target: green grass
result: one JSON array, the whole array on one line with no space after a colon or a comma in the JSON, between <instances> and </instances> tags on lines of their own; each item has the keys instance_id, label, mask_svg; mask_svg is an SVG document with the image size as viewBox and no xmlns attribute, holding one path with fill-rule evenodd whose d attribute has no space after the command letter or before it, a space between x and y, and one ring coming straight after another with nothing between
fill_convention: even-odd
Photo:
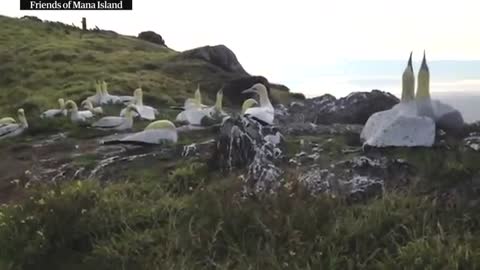
<instances>
[{"instance_id":1,"label":"green grass","mask_svg":"<svg viewBox=\"0 0 480 270\"><path fill-rule=\"evenodd\" d=\"M187 95L193 95L197 83L201 83L207 102L212 102L216 92L224 82L236 77L237 75L226 72L220 68L199 60L188 60L177 57L179 53L168 48L131 37L93 31L83 32L77 28L59 23L43 22L0 16L0 45L0 75L0 115L14 114L17 108L22 107L26 110L28 117L57 106L56 100L61 97L79 102L95 92L94 81L100 79L107 80L111 94L131 95L134 89L140 86L144 89L144 98L149 104L162 107L182 102Z\"/></svg>"},{"instance_id":2,"label":"green grass","mask_svg":"<svg viewBox=\"0 0 480 270\"><path fill-rule=\"evenodd\" d=\"M179 166L163 176L151 175L142 180L108 184L103 187L96 181L75 182L53 186L37 186L28 191L30 199L18 205L2 206L0 214L0 261L14 269L273 269L476 269L480 262L479 207L460 203L454 208L445 206L433 197L409 193L388 193L382 198L365 204L349 205L341 200L327 197L312 197L301 191L283 190L276 195L259 198L241 198L238 194L240 187L234 177L213 181L205 181L210 176L201 164L193 163Z\"/></svg>"},{"instance_id":3,"label":"green grass","mask_svg":"<svg viewBox=\"0 0 480 270\"><path fill-rule=\"evenodd\" d=\"M201 158L191 158L179 161L150 159L134 161L106 182L90 180L61 183L40 183L33 181L30 187L12 187L22 197L0 207L0 269L73 269L306 269L476 269L480 267L480 205L478 201L478 185L474 180L480 172L480 155L450 140L451 148L382 150L382 154L392 158L402 158L414 165L417 179L401 189L387 189L384 195L354 204L328 196L312 196L297 184L296 173L288 171L285 187L275 195L245 198L241 196L242 184L237 171L225 175L210 170ZM12 144L28 147L31 142L62 131L67 131L70 139L78 140L98 137L102 132L75 126L66 118L40 121L34 114L55 105L58 97L72 98L78 101L93 92L93 80L106 79L110 84L112 93L128 94L140 84L146 91L146 100L157 106L166 105L181 101L184 95L193 91L197 82L203 82L213 95L220 81L228 79L230 75L207 63L178 59L175 51L129 37L93 32L83 33L77 29L66 25L0 17L0 114L12 113L19 107L25 107L30 120L30 129L20 138L2 141L0 147L7 148ZM325 135L287 138L287 150L290 157L303 149L299 141L319 143L323 150L317 163L325 167L334 162L351 157L341 152L348 145L357 146L351 135ZM187 144L212 138L212 131L199 131L180 138L180 144ZM71 161L78 166L93 166L96 162L96 155L83 155ZM273 89L272 96L279 101L288 100L287 92ZM173 118L176 112L163 108L161 118ZM141 130L147 122L136 121L135 130ZM120 107L105 108L110 114L117 114ZM134 166L139 161L143 166Z\"/></svg>"}]
</instances>

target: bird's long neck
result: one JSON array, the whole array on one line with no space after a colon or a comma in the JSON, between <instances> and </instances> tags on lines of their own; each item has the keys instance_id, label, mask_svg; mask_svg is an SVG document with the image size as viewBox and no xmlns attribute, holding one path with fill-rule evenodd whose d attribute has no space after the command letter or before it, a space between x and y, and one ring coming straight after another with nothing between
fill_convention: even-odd
<instances>
[{"instance_id":1,"label":"bird's long neck","mask_svg":"<svg viewBox=\"0 0 480 270\"><path fill-rule=\"evenodd\" d=\"M408 102L414 100L415 96L415 79L414 75L413 70L410 64L409 65L405 70L402 76L402 94L401 101L404 102Z\"/></svg>"},{"instance_id":2,"label":"bird's long neck","mask_svg":"<svg viewBox=\"0 0 480 270\"><path fill-rule=\"evenodd\" d=\"M215 106L215 108L217 111L221 111L222 109L223 94L219 93L217 95Z\"/></svg>"},{"instance_id":3,"label":"bird's long neck","mask_svg":"<svg viewBox=\"0 0 480 270\"><path fill-rule=\"evenodd\" d=\"M103 81L102 85L101 89L102 88L103 95L108 95L107 84L108 83L104 82Z\"/></svg>"},{"instance_id":4,"label":"bird's long neck","mask_svg":"<svg viewBox=\"0 0 480 270\"><path fill-rule=\"evenodd\" d=\"M97 96L98 95L103 95L102 87L100 83L96 82L95 87Z\"/></svg>"},{"instance_id":5,"label":"bird's long neck","mask_svg":"<svg viewBox=\"0 0 480 270\"><path fill-rule=\"evenodd\" d=\"M76 113L77 115L78 111L78 107L76 103L72 102L69 103L69 104L71 107L72 113Z\"/></svg>"},{"instance_id":6,"label":"bird's long neck","mask_svg":"<svg viewBox=\"0 0 480 270\"><path fill-rule=\"evenodd\" d=\"M267 91L261 91L259 94L259 98L260 106L263 107L268 107L273 108L273 107L268 97L268 95Z\"/></svg>"},{"instance_id":7,"label":"bird's long neck","mask_svg":"<svg viewBox=\"0 0 480 270\"><path fill-rule=\"evenodd\" d=\"M125 114L125 118L126 118L128 122L133 124L134 114L133 116L133 111L129 109L128 108Z\"/></svg>"},{"instance_id":8,"label":"bird's long neck","mask_svg":"<svg viewBox=\"0 0 480 270\"><path fill-rule=\"evenodd\" d=\"M420 100L421 99L428 99L430 98L429 83L429 73L424 71L420 71L419 73L418 80L418 86L417 91L416 98Z\"/></svg>"},{"instance_id":9,"label":"bird's long neck","mask_svg":"<svg viewBox=\"0 0 480 270\"><path fill-rule=\"evenodd\" d=\"M18 117L18 119L20 123L20 124L23 128L27 128L28 127L28 123L26 118L24 114L20 114Z\"/></svg>"},{"instance_id":10,"label":"bird's long neck","mask_svg":"<svg viewBox=\"0 0 480 270\"><path fill-rule=\"evenodd\" d=\"M135 97L135 105L142 106L143 106L143 94L139 93L137 93Z\"/></svg>"},{"instance_id":11,"label":"bird's long neck","mask_svg":"<svg viewBox=\"0 0 480 270\"><path fill-rule=\"evenodd\" d=\"M430 97L430 93L429 84L430 78L429 69L426 60L425 53L422 62L421 67L418 74L418 84L417 88L416 99L419 100L429 99Z\"/></svg>"}]
</instances>

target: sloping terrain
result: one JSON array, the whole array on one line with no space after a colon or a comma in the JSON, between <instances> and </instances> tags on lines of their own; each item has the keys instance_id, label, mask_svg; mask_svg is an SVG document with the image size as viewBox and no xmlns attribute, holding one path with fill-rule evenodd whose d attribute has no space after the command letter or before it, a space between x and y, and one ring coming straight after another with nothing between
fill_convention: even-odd
<instances>
[{"instance_id":1,"label":"sloping terrain","mask_svg":"<svg viewBox=\"0 0 480 270\"><path fill-rule=\"evenodd\" d=\"M34 117L27 132L16 138L0 141L0 269L73 269L115 270L120 269L445 269L478 269L480 262L480 125L468 126L457 135L439 131L433 148L362 149L359 133L366 118L376 111L385 109L399 101L387 93L374 91L354 93L339 101L329 95L276 107L276 124L272 127L261 127L252 120L233 117L222 125L198 131L182 131L177 145L106 145L99 143L107 137L121 135L73 125L65 118L40 121ZM162 46L104 31L84 32L66 25L0 17L0 58L0 112L13 112L19 106L25 107L28 116L55 104L56 97L67 97L80 100L93 92L93 79L109 80L112 93L127 94L140 83L147 93L147 102L158 106L162 117L172 119L175 113L160 105L178 103L200 82L212 96L222 84L234 81L241 88L252 82L241 72L226 71L216 57L213 64L197 54L192 58ZM270 85L271 94L291 95L279 86ZM141 129L148 123L136 120L134 131ZM120 108L114 107L106 110L116 114Z\"/></svg>"},{"instance_id":2,"label":"sloping terrain","mask_svg":"<svg viewBox=\"0 0 480 270\"><path fill-rule=\"evenodd\" d=\"M0 16L0 90L0 115L13 112L19 107L24 107L28 116L36 115L43 110L56 107L56 100L61 97L79 101L95 92L94 81L101 79L108 81L111 94L130 95L134 89L141 86L145 93L145 98L150 104L158 107L182 103L185 97L192 95L198 83L202 86L206 99L211 101L220 87L232 80L248 76L236 60L228 64L239 66L233 71L216 64L221 55L209 62L189 52L185 55L163 46L132 37L120 35L110 31L82 31L78 28L60 23L39 21L31 18L17 19ZM228 53L234 54L223 45L222 49Z\"/></svg>"}]
</instances>

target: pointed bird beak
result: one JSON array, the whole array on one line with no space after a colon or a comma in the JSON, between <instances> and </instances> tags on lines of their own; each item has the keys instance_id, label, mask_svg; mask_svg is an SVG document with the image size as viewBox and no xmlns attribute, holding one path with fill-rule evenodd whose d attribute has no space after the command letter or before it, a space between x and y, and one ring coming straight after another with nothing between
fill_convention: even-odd
<instances>
[{"instance_id":1,"label":"pointed bird beak","mask_svg":"<svg viewBox=\"0 0 480 270\"><path fill-rule=\"evenodd\" d=\"M412 56L413 52L411 52L410 57L408 62L408 66L411 67L412 67Z\"/></svg>"},{"instance_id":2,"label":"pointed bird beak","mask_svg":"<svg viewBox=\"0 0 480 270\"><path fill-rule=\"evenodd\" d=\"M132 111L134 111L138 114L140 114L136 107L132 107Z\"/></svg>"},{"instance_id":3,"label":"pointed bird beak","mask_svg":"<svg viewBox=\"0 0 480 270\"><path fill-rule=\"evenodd\" d=\"M243 94L252 93L256 93L256 91L251 88L248 89L241 92Z\"/></svg>"}]
</instances>

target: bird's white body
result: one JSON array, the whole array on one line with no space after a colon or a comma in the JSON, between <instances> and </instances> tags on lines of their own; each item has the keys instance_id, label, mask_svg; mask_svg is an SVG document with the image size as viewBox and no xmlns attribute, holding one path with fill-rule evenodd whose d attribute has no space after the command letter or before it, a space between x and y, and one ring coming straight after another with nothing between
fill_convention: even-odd
<instances>
[{"instance_id":1,"label":"bird's white body","mask_svg":"<svg viewBox=\"0 0 480 270\"><path fill-rule=\"evenodd\" d=\"M409 147L420 146L429 147L433 145L435 137L435 123L431 118L417 115L416 104L413 100L412 102L401 103L396 105L392 109L375 113L369 118L362 131L360 136L366 145L377 147Z\"/></svg>"},{"instance_id":2,"label":"bird's white body","mask_svg":"<svg viewBox=\"0 0 480 270\"><path fill-rule=\"evenodd\" d=\"M273 125L275 111L269 99L268 94L266 87L262 84L258 83L253 86L249 89L242 92L245 93L257 93L259 97L259 107L255 107L246 109L244 113L245 116L263 122L264 124Z\"/></svg>"},{"instance_id":3,"label":"bird's white body","mask_svg":"<svg viewBox=\"0 0 480 270\"><path fill-rule=\"evenodd\" d=\"M78 110L78 107L74 101L70 100L65 103L66 107L71 106L70 110L69 108L70 114L70 118L72 122L78 124L83 123L87 123L90 119L94 117L94 114L90 111L89 110L81 111Z\"/></svg>"},{"instance_id":4,"label":"bird's white body","mask_svg":"<svg viewBox=\"0 0 480 270\"><path fill-rule=\"evenodd\" d=\"M17 136L21 134L25 131L27 127L24 127L20 124L10 124L0 127L0 139L8 138Z\"/></svg>"},{"instance_id":5,"label":"bird's white body","mask_svg":"<svg viewBox=\"0 0 480 270\"><path fill-rule=\"evenodd\" d=\"M28 127L28 123L25 116L23 109L19 109L18 112L17 111L19 123L14 123L6 124L2 126L0 126L0 140L2 139L14 137L21 135Z\"/></svg>"},{"instance_id":6,"label":"bird's white body","mask_svg":"<svg viewBox=\"0 0 480 270\"><path fill-rule=\"evenodd\" d=\"M118 116L108 116L100 119L91 125L94 127L99 129L114 130L119 130L119 131L123 130L132 129L133 125L133 118L122 117Z\"/></svg>"},{"instance_id":7,"label":"bird's white body","mask_svg":"<svg viewBox=\"0 0 480 270\"><path fill-rule=\"evenodd\" d=\"M98 115L103 114L103 110L102 107L98 106L99 107L93 107L93 106L92 102L88 100L84 100L82 103L83 107L93 113L94 115Z\"/></svg>"},{"instance_id":8,"label":"bird's white body","mask_svg":"<svg viewBox=\"0 0 480 270\"><path fill-rule=\"evenodd\" d=\"M141 88L139 88L134 91L134 96L132 101L130 102L135 106L136 110L136 113L134 113L134 117L139 116L143 119L150 120L155 120L157 115L159 114L158 110L150 106L144 105L143 102L143 92ZM121 110L120 115L121 117L125 116L126 110L126 108L125 108Z\"/></svg>"},{"instance_id":9,"label":"bird's white body","mask_svg":"<svg viewBox=\"0 0 480 270\"><path fill-rule=\"evenodd\" d=\"M88 111L81 111L75 110L77 111L72 111L71 114L70 118L72 122L77 123L84 123L88 122L88 120L94 117L93 113L87 110Z\"/></svg>"},{"instance_id":10,"label":"bird's white body","mask_svg":"<svg viewBox=\"0 0 480 270\"><path fill-rule=\"evenodd\" d=\"M67 111L63 109L51 109L44 112L39 116L42 118L53 118L62 116L66 116L67 115Z\"/></svg>"},{"instance_id":11,"label":"bird's white body","mask_svg":"<svg viewBox=\"0 0 480 270\"><path fill-rule=\"evenodd\" d=\"M134 121L133 118L133 113L135 110L134 105L130 105L126 108L125 115L126 116L110 116L104 117L92 124L92 126L99 129L110 130L114 130L121 131L125 130L132 129Z\"/></svg>"},{"instance_id":12,"label":"bird's white body","mask_svg":"<svg viewBox=\"0 0 480 270\"><path fill-rule=\"evenodd\" d=\"M111 140L104 143L131 143L154 144L160 144L165 142L174 143L178 142L178 133L176 128L174 124L167 120L161 120L150 123L143 131L131 134L130 134L120 139Z\"/></svg>"},{"instance_id":13,"label":"bird's white body","mask_svg":"<svg viewBox=\"0 0 480 270\"><path fill-rule=\"evenodd\" d=\"M65 108L65 103L63 99L61 97L59 100L58 98L59 108L60 109L50 109L44 112L39 116L42 118L51 118L63 116L67 116L67 111Z\"/></svg>"},{"instance_id":14,"label":"bird's white body","mask_svg":"<svg viewBox=\"0 0 480 270\"><path fill-rule=\"evenodd\" d=\"M120 139L120 141L127 142L139 142L149 144L159 144L163 141L171 142L176 143L178 139L178 135L176 130L170 130L155 129L151 130L146 130L132 134Z\"/></svg>"}]
</instances>

